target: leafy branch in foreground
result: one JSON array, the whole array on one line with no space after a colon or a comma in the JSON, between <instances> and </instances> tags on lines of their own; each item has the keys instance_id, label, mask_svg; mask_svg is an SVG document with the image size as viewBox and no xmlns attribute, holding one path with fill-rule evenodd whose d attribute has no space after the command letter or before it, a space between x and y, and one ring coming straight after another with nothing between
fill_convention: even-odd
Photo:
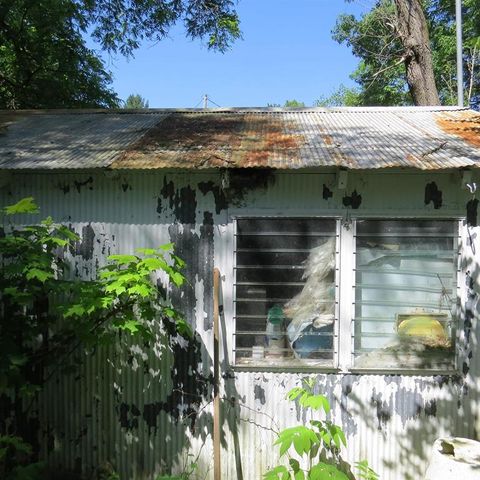
<instances>
[{"instance_id":1,"label":"leafy branch in foreground","mask_svg":"<svg viewBox=\"0 0 480 480\"><path fill-rule=\"evenodd\" d=\"M0 259L2 266L0 273L0 398L10 398L16 406L15 415L7 433L0 430L0 434L15 435L28 442L25 421L31 401L49 378L65 367L70 368L67 361L73 353L132 337L144 343L157 339L159 331L165 332L165 343L178 335L191 340L192 331L181 315L170 304L164 289L156 284L157 273L161 272L162 280L175 288L182 286L186 280L181 271L185 264L182 259L172 253L173 244L150 249L138 249L134 255L113 255L109 257L107 265L100 269L96 281L67 280L68 251L72 251L80 237L66 226L56 223L49 217L35 225L19 226L8 220L15 215L17 222L23 214L36 215L40 211L32 198L25 198L15 204L4 208L4 234L0 239Z\"/></svg>"},{"instance_id":2,"label":"leafy branch in foreground","mask_svg":"<svg viewBox=\"0 0 480 480\"><path fill-rule=\"evenodd\" d=\"M288 456L288 466L280 465L275 467L264 475L264 480L322 480L326 479L333 480L346 480L350 479L340 468L340 453L342 446L346 446L346 437L341 427L328 420L314 418L313 412L317 411L326 414L330 413L330 403L324 395L314 393L315 379L304 379L302 387L295 387L288 393L286 398L293 402L297 401L300 406L312 412L310 421L305 425L300 425L282 430L274 444L279 446L281 457ZM357 479L370 480L378 480L378 476L368 465L368 461L364 460L355 464L358 471Z\"/></svg>"}]
</instances>

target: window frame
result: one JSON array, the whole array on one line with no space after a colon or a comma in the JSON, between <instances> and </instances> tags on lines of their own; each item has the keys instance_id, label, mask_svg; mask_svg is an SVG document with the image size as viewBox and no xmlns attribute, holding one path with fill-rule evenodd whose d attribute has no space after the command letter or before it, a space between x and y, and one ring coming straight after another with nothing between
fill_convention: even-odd
<instances>
[{"instance_id":1,"label":"window frame","mask_svg":"<svg viewBox=\"0 0 480 480\"><path fill-rule=\"evenodd\" d=\"M280 214L282 215L265 213L266 214L247 214L235 215L231 217L233 225L233 269L232 286L233 316L231 340L231 351L232 365L236 370L261 371L294 371L335 372L339 371L338 359L339 357L339 343L340 333L339 329L340 321L340 299L339 295L340 287L340 261L341 223L342 216L336 215L322 215L307 213ZM307 362L303 364L300 362L294 362L292 366L278 365L272 365L260 362L248 365L248 364L237 363L236 346L237 318L237 274L238 270L237 265L237 240L238 236L237 221L243 219L267 219L271 218L276 219L326 219L335 221L335 236L336 240L335 251L335 316L333 336L333 357L330 365L317 365Z\"/></svg>"},{"instance_id":2,"label":"window frame","mask_svg":"<svg viewBox=\"0 0 480 480\"><path fill-rule=\"evenodd\" d=\"M232 360L232 369L239 371L339 373L423 375L423 376L444 374L449 375L457 375L464 356L463 339L463 315L466 290L462 280L464 260L463 248L466 243L464 222L465 218L461 216L392 215L384 214L348 216L331 213L320 214L309 212L274 212L258 213L250 210L248 213L231 215L230 219L233 225L232 263L233 267L232 286L232 329L230 333L231 344L229 349ZM457 327L455 334L455 352L453 368L423 369L402 367L397 369L386 367L370 368L354 367L354 326L355 316L356 234L357 222L362 220L387 220L450 221L456 224L457 257L456 266L456 295L457 299L455 311ZM263 218L277 218L292 219L296 218L313 219L333 219L336 223L336 234L335 299L335 315L333 345L333 358L331 366L295 363L291 366L264 364L260 362L253 364L237 363L236 352L236 339L237 317L236 311L237 259L237 219L261 219Z\"/></svg>"},{"instance_id":3,"label":"window frame","mask_svg":"<svg viewBox=\"0 0 480 480\"><path fill-rule=\"evenodd\" d=\"M464 246L464 231L461 225L465 217L455 216L434 216L395 216L379 215L371 216L363 215L352 218L352 224L351 233L353 249L354 254L352 258L353 279L352 286L352 301L350 318L351 332L351 339L349 365L348 371L353 373L374 374L378 373L383 374L422 375L426 376L442 374L453 375L458 373L463 350L462 345L461 333L463 330L463 319L461 313L465 299L461 279L463 268L463 257L461 245ZM457 234L454 238L456 239L456 264L455 268L456 286L456 293L455 314L456 320L455 341L454 364L451 368L413 368L403 367L397 368L385 367L371 368L355 366L354 358L355 350L354 344L355 340L354 331L355 313L356 301L355 303L356 241L357 222L363 220L387 220L395 221L400 220L431 221L447 221L455 224Z\"/></svg>"}]
</instances>

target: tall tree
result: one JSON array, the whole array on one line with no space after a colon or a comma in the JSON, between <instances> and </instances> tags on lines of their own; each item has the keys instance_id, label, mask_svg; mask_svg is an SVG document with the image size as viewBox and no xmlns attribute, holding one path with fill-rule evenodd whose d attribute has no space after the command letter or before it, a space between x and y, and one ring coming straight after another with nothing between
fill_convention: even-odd
<instances>
[{"instance_id":1,"label":"tall tree","mask_svg":"<svg viewBox=\"0 0 480 480\"><path fill-rule=\"evenodd\" d=\"M430 42L427 22L421 0L394 0L396 11L396 24L393 26L403 48L403 55L402 59L405 67L407 81L413 101L417 105L436 105L440 104L433 67L432 53L430 47Z\"/></svg>"},{"instance_id":2,"label":"tall tree","mask_svg":"<svg viewBox=\"0 0 480 480\"><path fill-rule=\"evenodd\" d=\"M370 105L433 104L438 103L432 81L432 69L440 103L445 104L456 104L455 17L455 0L376 0L372 9L359 18L349 15L340 15L333 33L334 39L351 46L353 54L361 59L358 68L352 75L359 85L359 103ZM477 0L462 0L464 15L464 52L465 78L459 80L464 82L466 89L466 99L473 101L480 93L480 78L478 74L480 43L480 6ZM425 25L428 30L429 37L425 36Z\"/></svg>"},{"instance_id":3,"label":"tall tree","mask_svg":"<svg viewBox=\"0 0 480 480\"><path fill-rule=\"evenodd\" d=\"M90 33L106 52L131 56L143 40L159 41L164 38L175 23L183 21L187 37L203 39L209 48L224 51L240 36L239 21L232 0L150 0L146 1L116 0L0 0L0 108L102 107L119 106L119 100L110 87L111 77L94 51L86 47L83 36Z\"/></svg>"},{"instance_id":4,"label":"tall tree","mask_svg":"<svg viewBox=\"0 0 480 480\"><path fill-rule=\"evenodd\" d=\"M76 12L71 2L62 0L3 0L0 4L0 108L49 108L72 107L113 107L118 105L118 98L110 87L111 77L100 60L93 51L87 48L74 19Z\"/></svg>"}]
</instances>

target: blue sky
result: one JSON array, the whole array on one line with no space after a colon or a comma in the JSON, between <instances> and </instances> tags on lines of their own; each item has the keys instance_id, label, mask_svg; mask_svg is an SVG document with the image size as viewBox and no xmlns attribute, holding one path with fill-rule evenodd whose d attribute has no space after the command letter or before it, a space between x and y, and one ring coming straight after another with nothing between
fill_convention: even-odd
<instances>
[{"instance_id":1,"label":"blue sky","mask_svg":"<svg viewBox=\"0 0 480 480\"><path fill-rule=\"evenodd\" d=\"M146 43L128 60L120 56L114 57L104 56L107 66L113 73L115 90L123 100L131 93L138 93L149 100L150 107L195 107L205 93L221 107L236 106L265 106L269 103L283 104L288 99L296 99L310 105L322 95L328 95L341 84L352 85L349 75L355 68L357 61L351 54L348 47L339 45L331 39L331 31L339 14L344 12L357 14L366 9L372 1L364 0L348 3L343 0L239 0L238 7L243 38L235 43L230 51L223 54L210 51L197 40L192 41L185 38L182 26L176 26L171 32L170 37L155 45Z\"/></svg>"}]
</instances>

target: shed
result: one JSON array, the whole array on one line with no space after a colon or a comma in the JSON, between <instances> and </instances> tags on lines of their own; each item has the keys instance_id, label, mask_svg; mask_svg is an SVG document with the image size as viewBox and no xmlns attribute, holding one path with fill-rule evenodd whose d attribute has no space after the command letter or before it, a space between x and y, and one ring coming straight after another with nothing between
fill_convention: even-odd
<instances>
[{"instance_id":1,"label":"shed","mask_svg":"<svg viewBox=\"0 0 480 480\"><path fill-rule=\"evenodd\" d=\"M222 479L257 479L278 461L274 430L302 422L304 411L284 399L287 392L311 375L332 404L331 418L345 429L349 446L342 456L350 462L366 458L383 480L423 479L432 443L443 435L477 438L480 429L479 234L476 193L480 163L480 114L466 109L434 107L369 108L153 110L129 111L36 111L0 112L0 194L3 206L33 195L44 214L71 226L82 237L70 259L79 275L90 279L109 255L174 241L176 253L186 261L187 286L171 296L196 331L197 344L188 348L180 345L160 355L158 348L134 353L132 362L115 350L97 351L84 361L78 374L55 379L42 392L36 416L41 456L53 464L89 475L105 462L112 464L122 480L152 480L159 473L179 472L195 463L193 478L213 478L212 458L213 270L218 267L221 277L220 356L221 382Z\"/></svg>"}]
</instances>

